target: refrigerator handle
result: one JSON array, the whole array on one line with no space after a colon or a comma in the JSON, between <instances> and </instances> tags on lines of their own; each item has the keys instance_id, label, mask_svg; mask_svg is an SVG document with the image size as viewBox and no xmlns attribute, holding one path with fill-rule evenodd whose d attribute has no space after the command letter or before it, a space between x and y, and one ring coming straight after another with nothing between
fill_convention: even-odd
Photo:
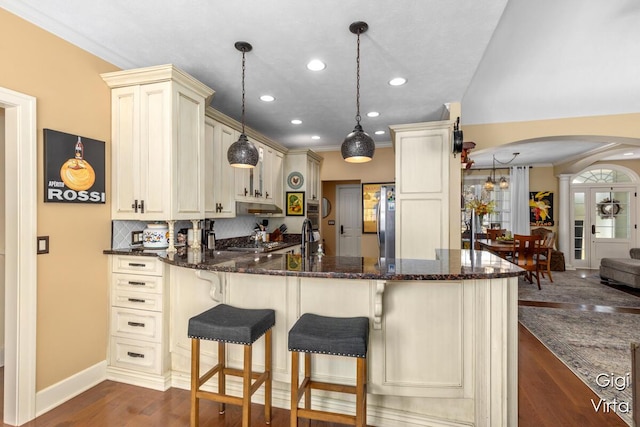
<instances>
[{"instance_id":1,"label":"refrigerator handle","mask_svg":"<svg viewBox=\"0 0 640 427\"><path fill-rule=\"evenodd\" d=\"M376 225L376 230L378 246L380 247L380 226L381 228L380 213L381 210L380 205L380 200L379 200L376 206L376 220L377 218Z\"/></svg>"}]
</instances>

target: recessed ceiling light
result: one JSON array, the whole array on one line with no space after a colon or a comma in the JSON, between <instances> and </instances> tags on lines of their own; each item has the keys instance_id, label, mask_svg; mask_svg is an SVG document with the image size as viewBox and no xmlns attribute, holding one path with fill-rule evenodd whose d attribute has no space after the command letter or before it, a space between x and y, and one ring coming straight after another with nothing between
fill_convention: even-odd
<instances>
[{"instance_id":1,"label":"recessed ceiling light","mask_svg":"<svg viewBox=\"0 0 640 427\"><path fill-rule=\"evenodd\" d=\"M368 115L366 116L371 117L377 117L381 114L379 112L373 111L366 114Z\"/></svg>"},{"instance_id":2,"label":"recessed ceiling light","mask_svg":"<svg viewBox=\"0 0 640 427\"><path fill-rule=\"evenodd\" d=\"M380 131L375 131L376 136L377 135L381 135L385 134L385 131L379 130Z\"/></svg>"},{"instance_id":3,"label":"recessed ceiling light","mask_svg":"<svg viewBox=\"0 0 640 427\"><path fill-rule=\"evenodd\" d=\"M399 77L397 77L390 80L389 83L392 86L399 86L405 84L407 80L405 78Z\"/></svg>"},{"instance_id":4,"label":"recessed ceiling light","mask_svg":"<svg viewBox=\"0 0 640 427\"><path fill-rule=\"evenodd\" d=\"M292 122L290 123L297 125L302 123L303 122L299 119L294 119L290 121Z\"/></svg>"},{"instance_id":5,"label":"recessed ceiling light","mask_svg":"<svg viewBox=\"0 0 640 427\"><path fill-rule=\"evenodd\" d=\"M313 59L315 60L311 60L307 65L307 69L314 71L318 71L322 70L326 68L326 64L318 59Z\"/></svg>"},{"instance_id":6,"label":"recessed ceiling light","mask_svg":"<svg viewBox=\"0 0 640 427\"><path fill-rule=\"evenodd\" d=\"M261 97L260 95L260 100L264 101L265 102L271 102L275 100L275 97L274 97L270 95L262 95Z\"/></svg>"},{"instance_id":7,"label":"recessed ceiling light","mask_svg":"<svg viewBox=\"0 0 640 427\"><path fill-rule=\"evenodd\" d=\"M316 135L315 135L310 138L314 140L319 140L320 138L320 136Z\"/></svg>"}]
</instances>

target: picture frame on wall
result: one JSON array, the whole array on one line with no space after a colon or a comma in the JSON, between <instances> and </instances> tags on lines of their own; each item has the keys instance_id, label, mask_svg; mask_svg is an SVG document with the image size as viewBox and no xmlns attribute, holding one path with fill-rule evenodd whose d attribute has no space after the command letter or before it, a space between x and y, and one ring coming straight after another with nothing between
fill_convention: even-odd
<instances>
[{"instance_id":1,"label":"picture frame on wall","mask_svg":"<svg viewBox=\"0 0 640 427\"><path fill-rule=\"evenodd\" d=\"M62 132L50 129L44 129L44 202L61 203L79 203L102 204L106 203L105 184L105 142L77 135Z\"/></svg>"},{"instance_id":2,"label":"picture frame on wall","mask_svg":"<svg viewBox=\"0 0 640 427\"><path fill-rule=\"evenodd\" d=\"M291 192L287 191L286 194L286 216L305 216L305 191L297 192Z\"/></svg>"},{"instance_id":3,"label":"picture frame on wall","mask_svg":"<svg viewBox=\"0 0 640 427\"><path fill-rule=\"evenodd\" d=\"M363 215L362 228L362 233L369 234L373 234L377 233L377 209L380 198L381 187L385 185L393 185L393 183L386 183L362 183L362 211Z\"/></svg>"}]
</instances>

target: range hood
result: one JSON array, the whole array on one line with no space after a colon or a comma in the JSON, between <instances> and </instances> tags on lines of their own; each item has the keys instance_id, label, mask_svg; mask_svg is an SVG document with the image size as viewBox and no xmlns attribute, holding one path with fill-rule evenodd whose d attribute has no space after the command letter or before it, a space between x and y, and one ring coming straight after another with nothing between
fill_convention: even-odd
<instances>
[{"instance_id":1,"label":"range hood","mask_svg":"<svg viewBox=\"0 0 640 427\"><path fill-rule=\"evenodd\" d=\"M283 213L282 209L276 205L270 204L266 204L250 202L236 202L236 215L278 215Z\"/></svg>"}]
</instances>

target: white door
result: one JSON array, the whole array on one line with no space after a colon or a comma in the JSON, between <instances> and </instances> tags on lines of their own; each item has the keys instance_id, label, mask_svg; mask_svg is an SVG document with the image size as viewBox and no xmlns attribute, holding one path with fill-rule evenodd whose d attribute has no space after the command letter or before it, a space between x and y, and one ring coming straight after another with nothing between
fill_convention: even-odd
<instances>
[{"instance_id":1,"label":"white door","mask_svg":"<svg viewBox=\"0 0 640 427\"><path fill-rule=\"evenodd\" d=\"M337 195L337 214L336 218L337 224L337 256L361 256L361 228L362 220L361 197L361 189L359 185L340 185L336 187Z\"/></svg>"},{"instance_id":2,"label":"white door","mask_svg":"<svg viewBox=\"0 0 640 427\"><path fill-rule=\"evenodd\" d=\"M573 192L574 215L572 232L574 252L574 266L580 268L590 268L595 269L599 267L601 259L605 257L614 257L627 258L629 254L629 249L635 246L635 231L636 225L635 204L635 189L631 187L616 187L598 188L592 187L579 190Z\"/></svg>"},{"instance_id":3,"label":"white door","mask_svg":"<svg viewBox=\"0 0 640 427\"><path fill-rule=\"evenodd\" d=\"M591 209L590 240L591 245L590 264L591 268L599 268L600 260L605 257L629 258L629 250L634 243L636 221L635 212L635 196L633 188L616 187L605 189L591 189Z\"/></svg>"}]
</instances>

